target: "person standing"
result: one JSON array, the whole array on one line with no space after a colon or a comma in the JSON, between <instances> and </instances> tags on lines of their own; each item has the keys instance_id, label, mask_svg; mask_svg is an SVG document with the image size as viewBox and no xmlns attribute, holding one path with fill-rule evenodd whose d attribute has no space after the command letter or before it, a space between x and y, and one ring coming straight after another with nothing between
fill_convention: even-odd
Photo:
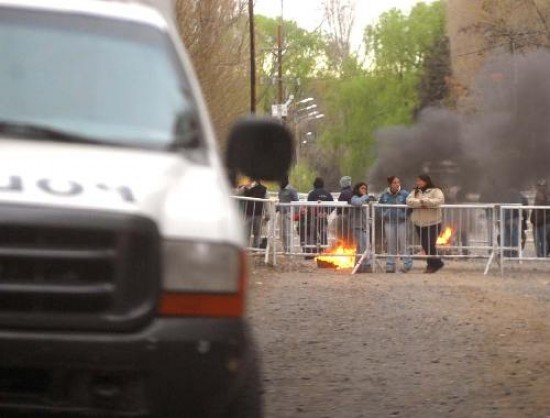
<instances>
[{"instance_id":1,"label":"person standing","mask_svg":"<svg viewBox=\"0 0 550 418\"><path fill-rule=\"evenodd\" d=\"M249 200L245 202L245 210L247 230L253 238L252 245L255 248L260 248L262 223L264 213L264 203L257 200ZM247 186L243 188L242 196L257 199L267 199L267 188L261 184L260 179L253 179L253 181Z\"/></svg>"},{"instance_id":2,"label":"person standing","mask_svg":"<svg viewBox=\"0 0 550 418\"><path fill-rule=\"evenodd\" d=\"M280 233L284 251L288 253L291 248L291 242L290 238L292 233L292 211L290 206L285 205L280 207L279 211L280 221ZM279 184L280 188L278 194L279 203L287 204L299 200L297 192L290 184L287 176L284 177Z\"/></svg>"},{"instance_id":3,"label":"person standing","mask_svg":"<svg viewBox=\"0 0 550 418\"><path fill-rule=\"evenodd\" d=\"M336 232L337 239L348 245L353 244L353 236L350 221L350 212L351 208L345 207L338 207L337 211L336 226L337 231ZM351 185L352 178L348 176L343 176L340 180L340 184L341 190L338 199L339 202L345 202L350 204L353 193Z\"/></svg>"},{"instance_id":4,"label":"person standing","mask_svg":"<svg viewBox=\"0 0 550 418\"><path fill-rule=\"evenodd\" d=\"M497 236L497 242L504 247L503 253L504 257L518 257L520 246L522 250L525 246L527 225L529 218L528 210L519 208L515 209L504 209L501 229L503 229L503 242L500 241L500 235ZM500 197L499 201L506 205L517 205L528 206L528 199L515 187L510 187L501 191Z\"/></svg>"},{"instance_id":5,"label":"person standing","mask_svg":"<svg viewBox=\"0 0 550 418\"><path fill-rule=\"evenodd\" d=\"M406 200L407 205L413 209L410 218L419 237L421 245L427 257L427 267L424 273L434 273L443 267L444 263L437 254L436 242L441 229L442 213L440 206L444 204L445 200L442 190L434 185L429 175L421 174L416 179L416 187L408 196Z\"/></svg>"},{"instance_id":6,"label":"person standing","mask_svg":"<svg viewBox=\"0 0 550 418\"><path fill-rule=\"evenodd\" d=\"M403 265L401 271L405 273L412 269L412 260L409 254L407 244L407 211L405 207L396 208L386 207L382 207L381 212L384 228L384 232L387 244L386 273L394 273L396 270L396 256L400 254ZM386 205L405 205L409 192L402 188L400 178L396 176L388 176L387 181L389 186L380 197L378 203Z\"/></svg>"},{"instance_id":7,"label":"person standing","mask_svg":"<svg viewBox=\"0 0 550 418\"><path fill-rule=\"evenodd\" d=\"M537 257L547 257L550 252L550 209L533 209L531 212L530 220L533 225L533 234ZM536 194L534 200L534 206L550 206L550 199L547 187L546 180L542 179L537 182Z\"/></svg>"},{"instance_id":8,"label":"person standing","mask_svg":"<svg viewBox=\"0 0 550 418\"><path fill-rule=\"evenodd\" d=\"M305 252L321 252L321 247L328 243L327 228L328 224L327 217L328 211L320 207L308 207L305 226ZM333 196L324 187L324 180L320 177L316 177L313 184L314 189L308 194L307 201L313 202L330 201L334 201ZM309 258L314 258L310 256Z\"/></svg>"},{"instance_id":9,"label":"person standing","mask_svg":"<svg viewBox=\"0 0 550 418\"><path fill-rule=\"evenodd\" d=\"M353 190L353 195L350 202L354 209L351 215L351 221L353 233L356 244L356 256L357 262L362 259L361 264L356 272L359 273L368 273L372 272L372 258L370 254L366 253L370 246L370 232L368 222L368 207L364 206L370 202L371 198L368 194L368 188L367 184L363 182L355 183Z\"/></svg>"}]
</instances>

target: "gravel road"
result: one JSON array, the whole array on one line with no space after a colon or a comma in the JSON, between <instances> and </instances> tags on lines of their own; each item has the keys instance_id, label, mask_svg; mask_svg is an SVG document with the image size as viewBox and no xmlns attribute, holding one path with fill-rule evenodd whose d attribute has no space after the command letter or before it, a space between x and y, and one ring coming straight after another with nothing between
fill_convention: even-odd
<instances>
[{"instance_id":1,"label":"gravel road","mask_svg":"<svg viewBox=\"0 0 550 418\"><path fill-rule=\"evenodd\" d=\"M260 347L264 372L266 418L302 417L306 418L453 417L483 418L532 417L541 418L550 417L550 273L541 271L512 272L503 277L482 275L483 268L462 262L448 262L444 269L433 275L423 274L420 262L409 274L357 274L316 268L312 261L274 267L254 266L250 285L249 316Z\"/></svg>"}]
</instances>

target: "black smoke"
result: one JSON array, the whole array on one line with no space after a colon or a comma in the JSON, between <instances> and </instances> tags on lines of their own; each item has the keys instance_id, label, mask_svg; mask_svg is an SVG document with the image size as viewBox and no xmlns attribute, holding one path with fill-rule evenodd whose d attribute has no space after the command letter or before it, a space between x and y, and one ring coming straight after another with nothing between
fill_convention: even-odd
<instances>
[{"instance_id":1,"label":"black smoke","mask_svg":"<svg viewBox=\"0 0 550 418\"><path fill-rule=\"evenodd\" d=\"M529 54L494 58L482 71L471 92L475 109L467 115L443 109L426 109L421 112L415 124L409 127L393 127L380 130L376 135L378 151L378 158L368 177L372 185L384 185L387 175L399 175L410 188L417 175L424 172L430 173L435 183L445 187L457 186L468 192L491 195L492 190L496 201L505 191L529 189L539 178L550 178L550 53L543 51Z\"/></svg>"}]
</instances>

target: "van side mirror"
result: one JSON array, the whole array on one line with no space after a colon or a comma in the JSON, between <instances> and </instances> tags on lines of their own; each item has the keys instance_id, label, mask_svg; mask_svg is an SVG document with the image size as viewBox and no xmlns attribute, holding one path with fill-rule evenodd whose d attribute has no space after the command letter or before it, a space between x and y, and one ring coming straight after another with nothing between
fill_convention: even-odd
<instances>
[{"instance_id":1,"label":"van side mirror","mask_svg":"<svg viewBox=\"0 0 550 418\"><path fill-rule=\"evenodd\" d=\"M227 145L226 156L226 167L229 173L230 179L233 184L239 174L252 178L278 182L288 174L294 155L294 143L292 135L286 127L275 118L261 118L249 117L237 121L230 132Z\"/></svg>"}]
</instances>

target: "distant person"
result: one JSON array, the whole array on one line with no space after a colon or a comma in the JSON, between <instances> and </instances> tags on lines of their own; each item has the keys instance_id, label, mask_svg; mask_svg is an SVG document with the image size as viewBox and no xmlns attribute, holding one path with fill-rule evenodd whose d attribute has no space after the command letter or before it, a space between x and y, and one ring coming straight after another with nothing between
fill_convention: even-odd
<instances>
[{"instance_id":1,"label":"distant person","mask_svg":"<svg viewBox=\"0 0 550 418\"><path fill-rule=\"evenodd\" d=\"M283 245L284 252L288 252L291 248L292 221L292 211L290 206L282 206L279 208L280 224L280 234ZM278 194L279 203L287 204L299 200L297 192L290 184L287 176L281 180L279 186L280 186Z\"/></svg>"},{"instance_id":2,"label":"distant person","mask_svg":"<svg viewBox=\"0 0 550 418\"><path fill-rule=\"evenodd\" d=\"M264 203L256 200L250 200L245 202L245 211L247 230L249 232L252 239L252 247L256 248L260 248L262 237L261 233L262 231L262 225L264 213ZM261 183L259 179L253 179L250 184L242 188L242 196L251 198L262 199L267 199L267 188L263 185Z\"/></svg>"},{"instance_id":3,"label":"distant person","mask_svg":"<svg viewBox=\"0 0 550 418\"><path fill-rule=\"evenodd\" d=\"M303 240L306 253L322 252L320 248L328 244L327 228L328 224L327 216L330 211L325 208L309 206L307 212L305 219L303 231ZM334 201L333 195L324 188L324 180L320 177L316 177L313 183L313 190L308 194L307 201L311 202ZM313 258L311 255L305 258Z\"/></svg>"},{"instance_id":4,"label":"distant person","mask_svg":"<svg viewBox=\"0 0 550 418\"><path fill-rule=\"evenodd\" d=\"M441 206L446 202L442 190L434 185L429 175L421 174L416 179L416 187L408 196L406 200L407 205L413 209L410 218L419 237L421 245L427 257L427 267L424 273L434 273L443 267L444 263L437 254L436 242L441 230L442 214Z\"/></svg>"},{"instance_id":5,"label":"distant person","mask_svg":"<svg viewBox=\"0 0 550 418\"><path fill-rule=\"evenodd\" d=\"M372 266L372 255L366 252L370 250L370 233L368 221L368 208L363 205L370 203L369 202L373 199L368 194L368 185L362 181L354 185L352 198L350 203L355 207L351 217L352 228L356 245L356 254L357 262L362 259L361 264L356 271L358 273L369 273L373 271Z\"/></svg>"},{"instance_id":6,"label":"distant person","mask_svg":"<svg viewBox=\"0 0 550 418\"><path fill-rule=\"evenodd\" d=\"M384 233L387 244L386 273L394 273L396 270L396 256L400 254L403 265L401 271L407 273L412 267L412 260L409 254L407 244L407 208L403 207L398 208L382 207L380 211L384 228ZM387 181L389 186L379 198L378 203L385 205L405 205L409 192L401 187L401 182L399 177L395 176L388 176Z\"/></svg>"},{"instance_id":7,"label":"distant person","mask_svg":"<svg viewBox=\"0 0 550 418\"><path fill-rule=\"evenodd\" d=\"M473 212L469 209L459 208L449 208L444 215L444 224L451 223L455 229L454 238L455 245L459 245L463 255L469 255L469 230L474 221L472 216ZM461 186L451 188L448 194L446 194L446 203L451 204L462 204L467 202L466 190Z\"/></svg>"},{"instance_id":8,"label":"distant person","mask_svg":"<svg viewBox=\"0 0 550 418\"><path fill-rule=\"evenodd\" d=\"M536 257L547 257L550 253L550 209L533 209L531 213L530 220L533 226L533 233L536 252ZM534 206L550 206L550 198L547 186L546 180L542 179L537 182L536 192L534 200Z\"/></svg>"},{"instance_id":9,"label":"distant person","mask_svg":"<svg viewBox=\"0 0 550 418\"><path fill-rule=\"evenodd\" d=\"M504 209L502 224L504 235L502 244L505 248L503 252L505 257L518 257L518 252L517 248L521 245L522 250L525 244L528 218L528 210L519 208L517 209ZM512 187L503 191L499 198L500 202L505 205L513 205L515 204L528 205L528 199L517 189ZM497 242L500 243L500 236L498 236Z\"/></svg>"},{"instance_id":10,"label":"distant person","mask_svg":"<svg viewBox=\"0 0 550 418\"><path fill-rule=\"evenodd\" d=\"M351 208L343 207L345 208L340 207L337 209L336 228L336 235L338 240L343 242L346 244L353 244L353 235L350 222L350 213ZM350 204L353 194L351 177L347 176L343 176L340 180L340 185L341 189L338 199L339 202L345 202Z\"/></svg>"}]
</instances>

